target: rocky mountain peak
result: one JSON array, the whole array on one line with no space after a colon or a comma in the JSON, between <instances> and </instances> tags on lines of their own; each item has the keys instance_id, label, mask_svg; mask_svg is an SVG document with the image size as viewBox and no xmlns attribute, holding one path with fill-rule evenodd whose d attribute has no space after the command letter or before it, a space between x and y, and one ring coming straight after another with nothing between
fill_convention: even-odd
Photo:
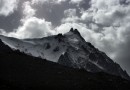
<instances>
[{"instance_id":1,"label":"rocky mountain peak","mask_svg":"<svg viewBox=\"0 0 130 90\"><path fill-rule=\"evenodd\" d=\"M123 78L128 79L130 78L126 72L116 63L111 59L104 53L95 48L91 43L85 41L83 37L81 35L79 31L79 30L71 28L69 32L64 34L60 34L43 38L41 39L29 39L23 40L7 37L4 36L0 37L0 39L8 44L9 46L14 48L20 51L33 56L35 57L39 57L43 59L44 59L70 67L74 68L85 69L86 71L93 72L103 72L119 76Z\"/></svg>"}]
</instances>

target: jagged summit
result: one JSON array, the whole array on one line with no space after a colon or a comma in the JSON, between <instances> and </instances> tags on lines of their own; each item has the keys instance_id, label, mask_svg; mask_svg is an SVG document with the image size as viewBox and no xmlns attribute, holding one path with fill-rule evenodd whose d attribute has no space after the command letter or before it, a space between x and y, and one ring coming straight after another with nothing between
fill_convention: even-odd
<instances>
[{"instance_id":1,"label":"jagged summit","mask_svg":"<svg viewBox=\"0 0 130 90\"><path fill-rule=\"evenodd\" d=\"M78 30L79 29L75 29L71 28L69 32L64 34L66 36L73 37L74 35L74 38L78 38L80 40L86 41L83 39L85 38L83 38Z\"/></svg>"},{"instance_id":2,"label":"jagged summit","mask_svg":"<svg viewBox=\"0 0 130 90\"><path fill-rule=\"evenodd\" d=\"M71 28L70 31L73 32L73 28Z\"/></svg>"},{"instance_id":3,"label":"jagged summit","mask_svg":"<svg viewBox=\"0 0 130 90\"><path fill-rule=\"evenodd\" d=\"M76 29L71 28L70 31L76 34L79 34L80 35L79 31Z\"/></svg>"},{"instance_id":4,"label":"jagged summit","mask_svg":"<svg viewBox=\"0 0 130 90\"><path fill-rule=\"evenodd\" d=\"M79 31L76 29L71 28L69 32L67 33L71 33L70 32L74 34L80 35Z\"/></svg>"},{"instance_id":5,"label":"jagged summit","mask_svg":"<svg viewBox=\"0 0 130 90\"><path fill-rule=\"evenodd\" d=\"M104 53L95 48L91 43L85 41L83 37L82 37L77 29L75 29L71 28L69 32L64 34L60 34L43 38L41 39L29 39L21 40L13 38L14 39L7 37L0 37L0 39L9 46L14 49L16 49L20 50L20 51L33 56L43 58L41 59L46 59L66 66L75 68L84 69L87 71L92 72L104 72L115 75L120 76L124 78L129 79L129 77L127 73L116 63L112 60Z\"/></svg>"}]
</instances>

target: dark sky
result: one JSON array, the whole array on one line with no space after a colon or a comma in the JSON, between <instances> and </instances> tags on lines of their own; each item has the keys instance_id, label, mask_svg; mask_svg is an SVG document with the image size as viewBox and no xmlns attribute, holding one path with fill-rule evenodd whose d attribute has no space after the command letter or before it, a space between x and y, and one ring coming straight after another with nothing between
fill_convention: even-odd
<instances>
[{"instance_id":1,"label":"dark sky","mask_svg":"<svg viewBox=\"0 0 130 90\"><path fill-rule=\"evenodd\" d=\"M37 38L55 34L68 32L71 27L77 28L85 39L86 41L90 42L96 47L100 50L103 51L116 62L120 64L122 68L126 70L130 75L130 49L129 51L130 45L130 0L0 0L0 33L8 36L12 36L18 38Z\"/></svg>"}]
</instances>

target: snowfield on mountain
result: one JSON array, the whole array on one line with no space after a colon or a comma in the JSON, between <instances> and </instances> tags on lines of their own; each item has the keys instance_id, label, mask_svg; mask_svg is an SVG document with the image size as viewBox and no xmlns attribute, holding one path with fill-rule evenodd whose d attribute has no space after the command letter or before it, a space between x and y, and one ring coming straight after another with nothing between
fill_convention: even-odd
<instances>
[{"instance_id":1,"label":"snowfield on mountain","mask_svg":"<svg viewBox=\"0 0 130 90\"><path fill-rule=\"evenodd\" d=\"M66 66L80 69L84 69L87 71L95 73L96 72L105 72L113 75L120 76L123 78L128 79L130 79L130 78L127 73L127 72L122 69L119 64L116 63L108 57L105 53L100 51L96 48L90 43L85 41L84 39L80 34L77 29L73 30L73 27L68 33L55 35L41 38L27 39L18 39L10 37L2 36L1 34L0 38L4 43L14 50L18 50L32 56L37 57L61 64L62 65Z\"/></svg>"}]
</instances>

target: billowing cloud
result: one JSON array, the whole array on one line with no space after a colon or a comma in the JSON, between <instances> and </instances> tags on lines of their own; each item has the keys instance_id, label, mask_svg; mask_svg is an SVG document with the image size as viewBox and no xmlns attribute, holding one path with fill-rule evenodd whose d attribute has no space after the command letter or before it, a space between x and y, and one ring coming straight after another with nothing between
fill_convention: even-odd
<instances>
[{"instance_id":1,"label":"billowing cloud","mask_svg":"<svg viewBox=\"0 0 130 90\"><path fill-rule=\"evenodd\" d=\"M14 12L14 10L18 9L17 8L18 2L20 0L9 0L11 1L7 0L0 0L0 15L8 16L10 14Z\"/></svg>"},{"instance_id":2,"label":"billowing cloud","mask_svg":"<svg viewBox=\"0 0 130 90\"><path fill-rule=\"evenodd\" d=\"M54 33L51 29L51 22L44 21L46 20L44 19L39 19L35 17L30 17L32 18L27 19L25 23L24 22L23 26L21 26L16 30L10 33L8 33L8 36L20 38L24 39L22 38L40 38L54 34Z\"/></svg>"},{"instance_id":3,"label":"billowing cloud","mask_svg":"<svg viewBox=\"0 0 130 90\"><path fill-rule=\"evenodd\" d=\"M7 36L19 38L23 39L26 38L39 38L51 35L54 33L51 29L52 25L51 26L51 22L46 21L44 18L42 19L35 17L35 13L36 11L33 7L32 9L32 5L31 2L27 1L26 0L23 4L22 9L23 7L23 18L21 20L22 25L19 26L17 30L16 28L13 32L7 33L3 31L5 30L1 30L2 35L3 34L6 34Z\"/></svg>"},{"instance_id":4,"label":"billowing cloud","mask_svg":"<svg viewBox=\"0 0 130 90\"><path fill-rule=\"evenodd\" d=\"M35 17L36 12L35 8L32 7L32 3L28 1L25 1L22 5L23 12L22 10L23 17L21 19L21 24L18 28L13 31L8 33L2 29L0 29L0 33L3 35L10 36L10 37L14 37L22 39L29 38L40 38L51 35L55 33L56 32L52 31L52 26L51 22L46 21L43 17L42 19L40 18Z\"/></svg>"},{"instance_id":5,"label":"billowing cloud","mask_svg":"<svg viewBox=\"0 0 130 90\"><path fill-rule=\"evenodd\" d=\"M26 1L28 2L24 2L22 8L23 6L23 14L25 19L28 18L29 18L35 15L36 11L36 10L32 8L31 3L32 2Z\"/></svg>"},{"instance_id":6,"label":"billowing cloud","mask_svg":"<svg viewBox=\"0 0 130 90\"><path fill-rule=\"evenodd\" d=\"M130 23L130 5L128 4L122 3L121 5L120 0L91 0L91 7L87 10L82 12L81 20L82 20L87 23L89 23L90 29L92 30L97 29L101 29L97 31L101 32L99 33L103 35L100 42L102 43L99 45L96 44L96 46L104 45L103 47L99 47L103 50L115 57L117 57L116 53L113 51L115 51L120 48L120 44L129 44L126 41L129 39L124 37L129 37L129 35L130 29L129 31ZM99 42L98 40L97 42ZM126 34L123 34L124 33ZM114 48L116 49L113 49Z\"/></svg>"}]
</instances>

